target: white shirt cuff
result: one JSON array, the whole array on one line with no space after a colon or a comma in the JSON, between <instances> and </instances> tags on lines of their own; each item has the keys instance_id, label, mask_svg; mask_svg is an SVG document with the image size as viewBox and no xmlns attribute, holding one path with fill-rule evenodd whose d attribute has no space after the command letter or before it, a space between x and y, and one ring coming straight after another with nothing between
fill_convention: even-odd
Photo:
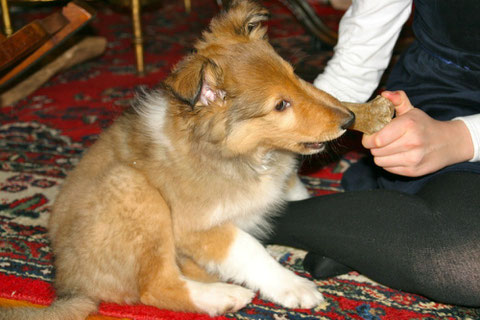
<instances>
[{"instance_id":1,"label":"white shirt cuff","mask_svg":"<svg viewBox=\"0 0 480 320\"><path fill-rule=\"evenodd\" d=\"M470 162L476 162L480 161L480 114L476 114L474 115L454 118L453 120L460 120L464 122L468 129L470 133L472 139L474 150L474 155Z\"/></svg>"}]
</instances>

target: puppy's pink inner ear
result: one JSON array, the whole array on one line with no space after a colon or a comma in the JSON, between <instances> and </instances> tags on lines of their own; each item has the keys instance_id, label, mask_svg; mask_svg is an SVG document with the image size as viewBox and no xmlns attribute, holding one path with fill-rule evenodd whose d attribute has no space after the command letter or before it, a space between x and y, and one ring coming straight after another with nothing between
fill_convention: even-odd
<instances>
[{"instance_id":1,"label":"puppy's pink inner ear","mask_svg":"<svg viewBox=\"0 0 480 320\"><path fill-rule=\"evenodd\" d=\"M218 90L214 89L204 82L202 86L201 92L200 99L201 104L205 105L209 105L210 104L218 99L224 100L225 96L225 92L222 90Z\"/></svg>"}]
</instances>

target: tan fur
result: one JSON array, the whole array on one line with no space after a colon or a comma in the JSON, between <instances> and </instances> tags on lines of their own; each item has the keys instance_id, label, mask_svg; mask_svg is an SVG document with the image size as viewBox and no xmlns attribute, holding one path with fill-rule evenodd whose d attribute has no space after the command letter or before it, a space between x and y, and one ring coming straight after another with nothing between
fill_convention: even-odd
<instances>
[{"instance_id":1,"label":"tan fur","mask_svg":"<svg viewBox=\"0 0 480 320\"><path fill-rule=\"evenodd\" d=\"M49 225L50 235L55 257L56 275L55 284L58 295L86 297L94 303L109 301L120 303L143 303L167 309L216 314L241 308L241 304L227 303L217 309L202 306L200 297L194 297L188 277L203 281L215 281L215 275L209 276L204 271L225 260L239 229L253 233L261 233L268 228L267 218L283 203L289 180L296 168L295 153L312 154L322 150L304 143L316 143L334 139L344 132L343 127L353 117L337 100L298 78L290 65L279 57L266 40L266 29L259 23L267 18L265 9L250 1L236 1L229 12L216 18L196 46L197 51L180 62L166 80L161 91L141 97L134 107L119 118L92 146L66 180L54 206ZM283 98L291 105L281 112L274 109ZM225 284L224 289L240 290Z\"/></svg>"},{"instance_id":2,"label":"tan fur","mask_svg":"<svg viewBox=\"0 0 480 320\"><path fill-rule=\"evenodd\" d=\"M219 278L214 275L210 274L202 267L190 258L182 257L177 260L182 273L185 277L202 282L216 282L220 280Z\"/></svg>"}]
</instances>

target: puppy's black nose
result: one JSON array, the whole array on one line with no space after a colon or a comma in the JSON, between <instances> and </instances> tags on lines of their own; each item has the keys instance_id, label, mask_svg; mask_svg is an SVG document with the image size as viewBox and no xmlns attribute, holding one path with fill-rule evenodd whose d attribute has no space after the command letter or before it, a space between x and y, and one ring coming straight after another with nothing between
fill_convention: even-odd
<instances>
[{"instance_id":1,"label":"puppy's black nose","mask_svg":"<svg viewBox=\"0 0 480 320\"><path fill-rule=\"evenodd\" d=\"M353 112L349 111L349 113L350 117L346 120L346 122L341 125L342 130L343 129L347 129L352 126L355 120L355 114Z\"/></svg>"}]
</instances>

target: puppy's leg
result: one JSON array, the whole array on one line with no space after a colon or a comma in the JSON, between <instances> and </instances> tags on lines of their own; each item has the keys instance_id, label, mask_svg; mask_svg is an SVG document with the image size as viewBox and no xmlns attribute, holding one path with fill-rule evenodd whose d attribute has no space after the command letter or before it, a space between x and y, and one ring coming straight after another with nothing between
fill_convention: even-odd
<instances>
[{"instance_id":1,"label":"puppy's leg","mask_svg":"<svg viewBox=\"0 0 480 320\"><path fill-rule=\"evenodd\" d=\"M140 271L142 273L140 289L141 298L141 302L145 304L171 310L208 313L210 316L214 316L239 310L251 301L254 295L251 291L242 287L221 282L209 283L195 281L184 277L175 265L170 264L166 265L165 261L159 266L156 256L149 259L142 261L142 267Z\"/></svg>"},{"instance_id":2,"label":"puppy's leg","mask_svg":"<svg viewBox=\"0 0 480 320\"><path fill-rule=\"evenodd\" d=\"M206 283L188 279L182 274L177 264L177 255L169 209L161 195L147 184L140 186L138 182L135 186L135 190L143 195L146 203L131 202L135 204L135 211L144 213L140 216L145 218L135 224L139 237L143 238L141 244L141 254L138 259L139 266L138 277L138 286L141 303L172 310L208 313L212 316L239 310L252 300L254 294L251 290L235 285L218 282L212 283ZM199 276L200 272L198 267L190 266L187 271ZM148 199L144 196L148 194L152 195Z\"/></svg>"},{"instance_id":3,"label":"puppy's leg","mask_svg":"<svg viewBox=\"0 0 480 320\"><path fill-rule=\"evenodd\" d=\"M183 276L176 263L176 254L171 226L165 223L161 229L164 234L162 238L144 245L143 254L140 259L139 282L140 301L145 304L171 310L207 313L211 316L237 311L250 302L254 295L252 291L239 286L220 282L214 282L208 283L191 280ZM200 274L199 267L195 268L190 265L188 271L198 277Z\"/></svg>"},{"instance_id":4,"label":"puppy's leg","mask_svg":"<svg viewBox=\"0 0 480 320\"><path fill-rule=\"evenodd\" d=\"M180 243L182 250L200 264L205 266L209 271L219 274L221 278L243 284L252 289L259 290L262 296L267 299L289 308L313 308L323 301L323 297L313 282L298 276L283 267L271 257L262 245L253 237L232 225L224 225L207 231L189 232L189 235L184 237Z\"/></svg>"},{"instance_id":5,"label":"puppy's leg","mask_svg":"<svg viewBox=\"0 0 480 320\"><path fill-rule=\"evenodd\" d=\"M180 257L182 258L177 258L179 266L182 274L186 277L190 279L202 282L217 282L219 281L218 277L208 273L206 270L191 259L186 257Z\"/></svg>"},{"instance_id":6,"label":"puppy's leg","mask_svg":"<svg viewBox=\"0 0 480 320\"><path fill-rule=\"evenodd\" d=\"M166 265L164 260L160 270L155 257L150 256L150 259L144 260L141 271L144 275L141 281L141 303L172 310L208 313L210 316L214 316L239 310L251 301L254 295L252 291L239 286L220 282L208 283L191 280L182 276L176 266L171 264Z\"/></svg>"}]
</instances>

